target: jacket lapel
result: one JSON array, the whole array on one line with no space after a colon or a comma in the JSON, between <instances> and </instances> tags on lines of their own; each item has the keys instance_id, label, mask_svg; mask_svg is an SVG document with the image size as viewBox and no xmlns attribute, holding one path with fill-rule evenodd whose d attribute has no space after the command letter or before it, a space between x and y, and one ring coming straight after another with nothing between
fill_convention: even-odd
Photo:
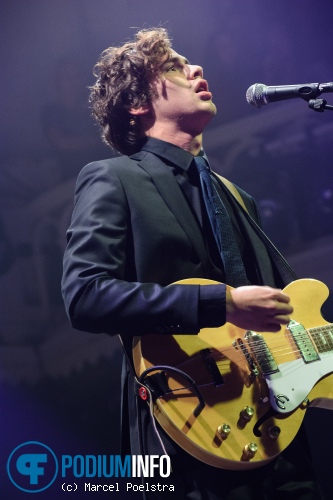
<instances>
[{"instance_id":1,"label":"jacket lapel","mask_svg":"<svg viewBox=\"0 0 333 500\"><path fill-rule=\"evenodd\" d=\"M149 174L156 188L175 217L190 241L205 270L208 269L208 256L201 229L190 208L182 192L180 187L171 170L164 162L154 155L146 152L142 152L130 157L138 161L138 165Z\"/></svg>"}]
</instances>

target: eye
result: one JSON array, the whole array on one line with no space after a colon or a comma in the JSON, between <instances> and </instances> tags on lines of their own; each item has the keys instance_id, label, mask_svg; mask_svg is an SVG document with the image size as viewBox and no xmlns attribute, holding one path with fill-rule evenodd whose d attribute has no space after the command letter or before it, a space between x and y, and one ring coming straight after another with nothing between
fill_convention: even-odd
<instances>
[{"instance_id":1,"label":"eye","mask_svg":"<svg viewBox=\"0 0 333 500\"><path fill-rule=\"evenodd\" d=\"M170 72L177 71L177 69L175 65L170 65L172 66L168 66L166 69L166 72Z\"/></svg>"}]
</instances>

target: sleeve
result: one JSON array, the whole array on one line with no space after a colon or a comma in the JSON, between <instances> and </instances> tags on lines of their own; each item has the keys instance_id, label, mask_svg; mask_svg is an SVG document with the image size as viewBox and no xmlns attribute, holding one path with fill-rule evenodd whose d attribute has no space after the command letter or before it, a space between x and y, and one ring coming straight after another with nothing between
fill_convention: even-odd
<instances>
[{"instance_id":1,"label":"sleeve","mask_svg":"<svg viewBox=\"0 0 333 500\"><path fill-rule=\"evenodd\" d=\"M199 311L199 322L200 328L211 328L223 325L226 321L226 286L222 284L220 285L200 286Z\"/></svg>"},{"instance_id":2,"label":"sleeve","mask_svg":"<svg viewBox=\"0 0 333 500\"><path fill-rule=\"evenodd\" d=\"M165 334L197 334L200 329L199 311L200 285L172 285L164 287L156 283L142 283L128 280L126 272L129 257L130 221L130 212L125 190L115 168L111 168L110 162L94 162L84 168L78 177L73 215L68 234L63 266L62 291L67 314L73 327L80 330L97 333L121 334L130 336L156 333Z\"/></svg>"}]
</instances>

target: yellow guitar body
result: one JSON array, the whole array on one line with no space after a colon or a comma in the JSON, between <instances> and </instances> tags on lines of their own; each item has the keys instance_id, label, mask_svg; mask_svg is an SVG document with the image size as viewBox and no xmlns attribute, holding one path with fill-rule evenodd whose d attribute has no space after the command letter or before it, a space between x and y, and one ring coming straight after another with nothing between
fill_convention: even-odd
<instances>
[{"instance_id":1,"label":"yellow guitar body","mask_svg":"<svg viewBox=\"0 0 333 500\"><path fill-rule=\"evenodd\" d=\"M276 457L291 443L298 431L308 406L312 400L320 397L333 398L333 327L322 318L319 310L328 296L328 287L319 281L306 279L293 282L284 290L290 297L294 312L292 318L295 325L293 329L283 327L279 333L249 334L229 323L219 328L202 329L198 335L149 335L134 338L133 349L134 366L138 377L147 369L159 365L177 368L181 373L166 369L162 370L168 385L168 391L154 400L154 415L161 426L177 444L201 461L220 468L238 470L256 468L264 465ZM198 397L186 378L182 376L181 371L193 379L206 404L198 413ZM200 279L178 281L181 284L193 284L208 285L216 282ZM299 333L298 322L304 327L306 333Z\"/></svg>"}]
</instances>

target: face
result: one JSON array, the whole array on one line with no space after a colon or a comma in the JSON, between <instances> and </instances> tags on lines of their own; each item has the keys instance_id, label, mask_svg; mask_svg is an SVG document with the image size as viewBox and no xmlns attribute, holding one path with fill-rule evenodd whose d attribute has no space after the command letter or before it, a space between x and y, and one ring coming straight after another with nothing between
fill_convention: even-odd
<instances>
[{"instance_id":1,"label":"face","mask_svg":"<svg viewBox=\"0 0 333 500\"><path fill-rule=\"evenodd\" d=\"M173 51L170 58L162 67L159 76L152 84L156 93L152 106L155 122L162 126L174 125L178 129L193 134L200 134L207 124L216 113L216 108L212 101L212 95L209 90L207 81L203 79L203 71L200 66L192 65L182 56Z\"/></svg>"}]
</instances>

